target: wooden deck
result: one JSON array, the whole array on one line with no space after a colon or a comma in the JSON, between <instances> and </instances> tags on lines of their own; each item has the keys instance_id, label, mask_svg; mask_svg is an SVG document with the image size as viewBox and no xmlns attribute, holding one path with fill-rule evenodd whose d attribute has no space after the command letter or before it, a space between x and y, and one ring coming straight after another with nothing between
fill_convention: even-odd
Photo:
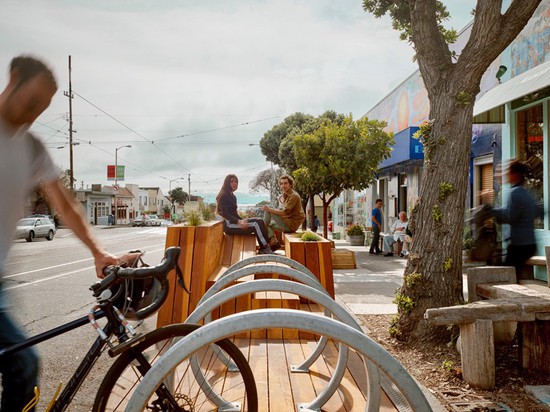
<instances>
[{"instance_id":1,"label":"wooden deck","mask_svg":"<svg viewBox=\"0 0 550 412\"><path fill-rule=\"evenodd\" d=\"M315 362L310 369L310 373L296 373L290 371L290 367L300 365L314 351L317 341L312 339L302 338L300 332L300 338L287 338L285 333L281 339L266 338L232 339L246 356L252 369L257 384L259 403L259 410L267 412L296 411L296 405L311 402L327 385L336 366L338 358L338 344L330 341L320 357ZM344 377L337 391L321 410L331 412L364 411L366 406L366 391L367 385L365 365L361 357L354 351L350 349L347 369ZM387 395L382 391L381 407L379 411L390 412L398 411ZM301 304L302 310L320 312L319 306L311 304Z\"/></svg>"}]
</instances>

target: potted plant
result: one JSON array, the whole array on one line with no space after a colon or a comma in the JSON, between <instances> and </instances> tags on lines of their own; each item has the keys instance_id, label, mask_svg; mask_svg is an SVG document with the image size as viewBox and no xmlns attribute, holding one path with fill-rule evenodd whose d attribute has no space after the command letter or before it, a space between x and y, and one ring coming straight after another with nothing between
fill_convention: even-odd
<instances>
[{"instance_id":1,"label":"potted plant","mask_svg":"<svg viewBox=\"0 0 550 412\"><path fill-rule=\"evenodd\" d=\"M360 246L364 245L364 240L365 238L364 231L361 225L357 224L354 224L347 228L347 235L349 236L350 242L350 246Z\"/></svg>"}]
</instances>

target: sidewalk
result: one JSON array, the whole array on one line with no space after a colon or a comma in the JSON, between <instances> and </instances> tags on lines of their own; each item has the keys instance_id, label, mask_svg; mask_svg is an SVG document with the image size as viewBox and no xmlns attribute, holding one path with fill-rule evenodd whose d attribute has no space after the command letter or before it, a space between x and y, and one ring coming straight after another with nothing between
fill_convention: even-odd
<instances>
[{"instance_id":1,"label":"sidewalk","mask_svg":"<svg viewBox=\"0 0 550 412\"><path fill-rule=\"evenodd\" d=\"M335 287L336 301L354 315L379 314L397 314L397 307L393 302L396 290L402 285L403 275L407 260L398 256L386 257L382 255L370 255L367 246L350 246L346 240L334 240L336 249L347 249L355 252L356 264L357 269L337 269L333 271ZM440 402L428 389L421 385L420 386L434 412L442 412L447 411ZM398 403L405 402L400 392L392 392L395 399Z\"/></svg>"}]
</instances>

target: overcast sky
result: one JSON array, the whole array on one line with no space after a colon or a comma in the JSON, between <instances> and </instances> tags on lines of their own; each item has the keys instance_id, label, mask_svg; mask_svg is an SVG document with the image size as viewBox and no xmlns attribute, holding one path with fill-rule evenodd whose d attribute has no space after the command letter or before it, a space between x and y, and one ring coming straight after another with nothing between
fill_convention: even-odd
<instances>
[{"instance_id":1,"label":"overcast sky","mask_svg":"<svg viewBox=\"0 0 550 412\"><path fill-rule=\"evenodd\" d=\"M79 185L107 184L106 169L108 164L114 164L116 147L131 145L118 151L118 163L126 166L126 183L161 187L166 194L171 179L185 177L185 181L173 181L171 187L182 186L186 192L190 173L192 194L217 192L226 174L235 172L240 178L239 192L247 193L249 180L260 171L269 167L256 144L265 132L291 114L297 111L316 115L330 109L359 118L416 69L412 59L412 48L393 31L389 19L376 19L363 11L361 0L284 0L152 1L2 0L2 24L0 28L0 80L3 88L7 80L7 68L12 56L25 53L42 57L55 70L60 88L49 108L31 129L42 138L57 164L64 169L69 168L68 129L68 98L62 93L68 90L68 56L72 55L72 71L74 139L81 144L74 147L74 173ZM448 25L460 31L470 20L475 0L446 0L454 19Z\"/></svg>"}]
</instances>

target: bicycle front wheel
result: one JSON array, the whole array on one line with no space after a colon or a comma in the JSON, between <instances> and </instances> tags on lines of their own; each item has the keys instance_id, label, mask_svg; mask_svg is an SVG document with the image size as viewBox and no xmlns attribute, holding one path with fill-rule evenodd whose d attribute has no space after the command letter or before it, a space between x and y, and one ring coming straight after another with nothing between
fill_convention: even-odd
<instances>
[{"instance_id":1,"label":"bicycle front wheel","mask_svg":"<svg viewBox=\"0 0 550 412\"><path fill-rule=\"evenodd\" d=\"M121 354L108 371L98 390L93 407L93 412L114 411L124 411L131 396L146 372L171 345L174 338L185 336L197 329L199 325L176 324L160 328L148 333L142 342ZM209 345L198 351L195 355L203 376L212 388L226 401L234 405L236 410L242 411L257 412L258 408L257 390L252 372L245 357L236 345L227 339L216 342L217 348L223 350L237 367L238 371L229 371L223 361L219 359L215 349ZM149 402L147 411L216 411L219 407L214 403L212 394L198 383L197 377L190 364L190 359L185 359L175 371L157 390Z\"/></svg>"}]
</instances>

